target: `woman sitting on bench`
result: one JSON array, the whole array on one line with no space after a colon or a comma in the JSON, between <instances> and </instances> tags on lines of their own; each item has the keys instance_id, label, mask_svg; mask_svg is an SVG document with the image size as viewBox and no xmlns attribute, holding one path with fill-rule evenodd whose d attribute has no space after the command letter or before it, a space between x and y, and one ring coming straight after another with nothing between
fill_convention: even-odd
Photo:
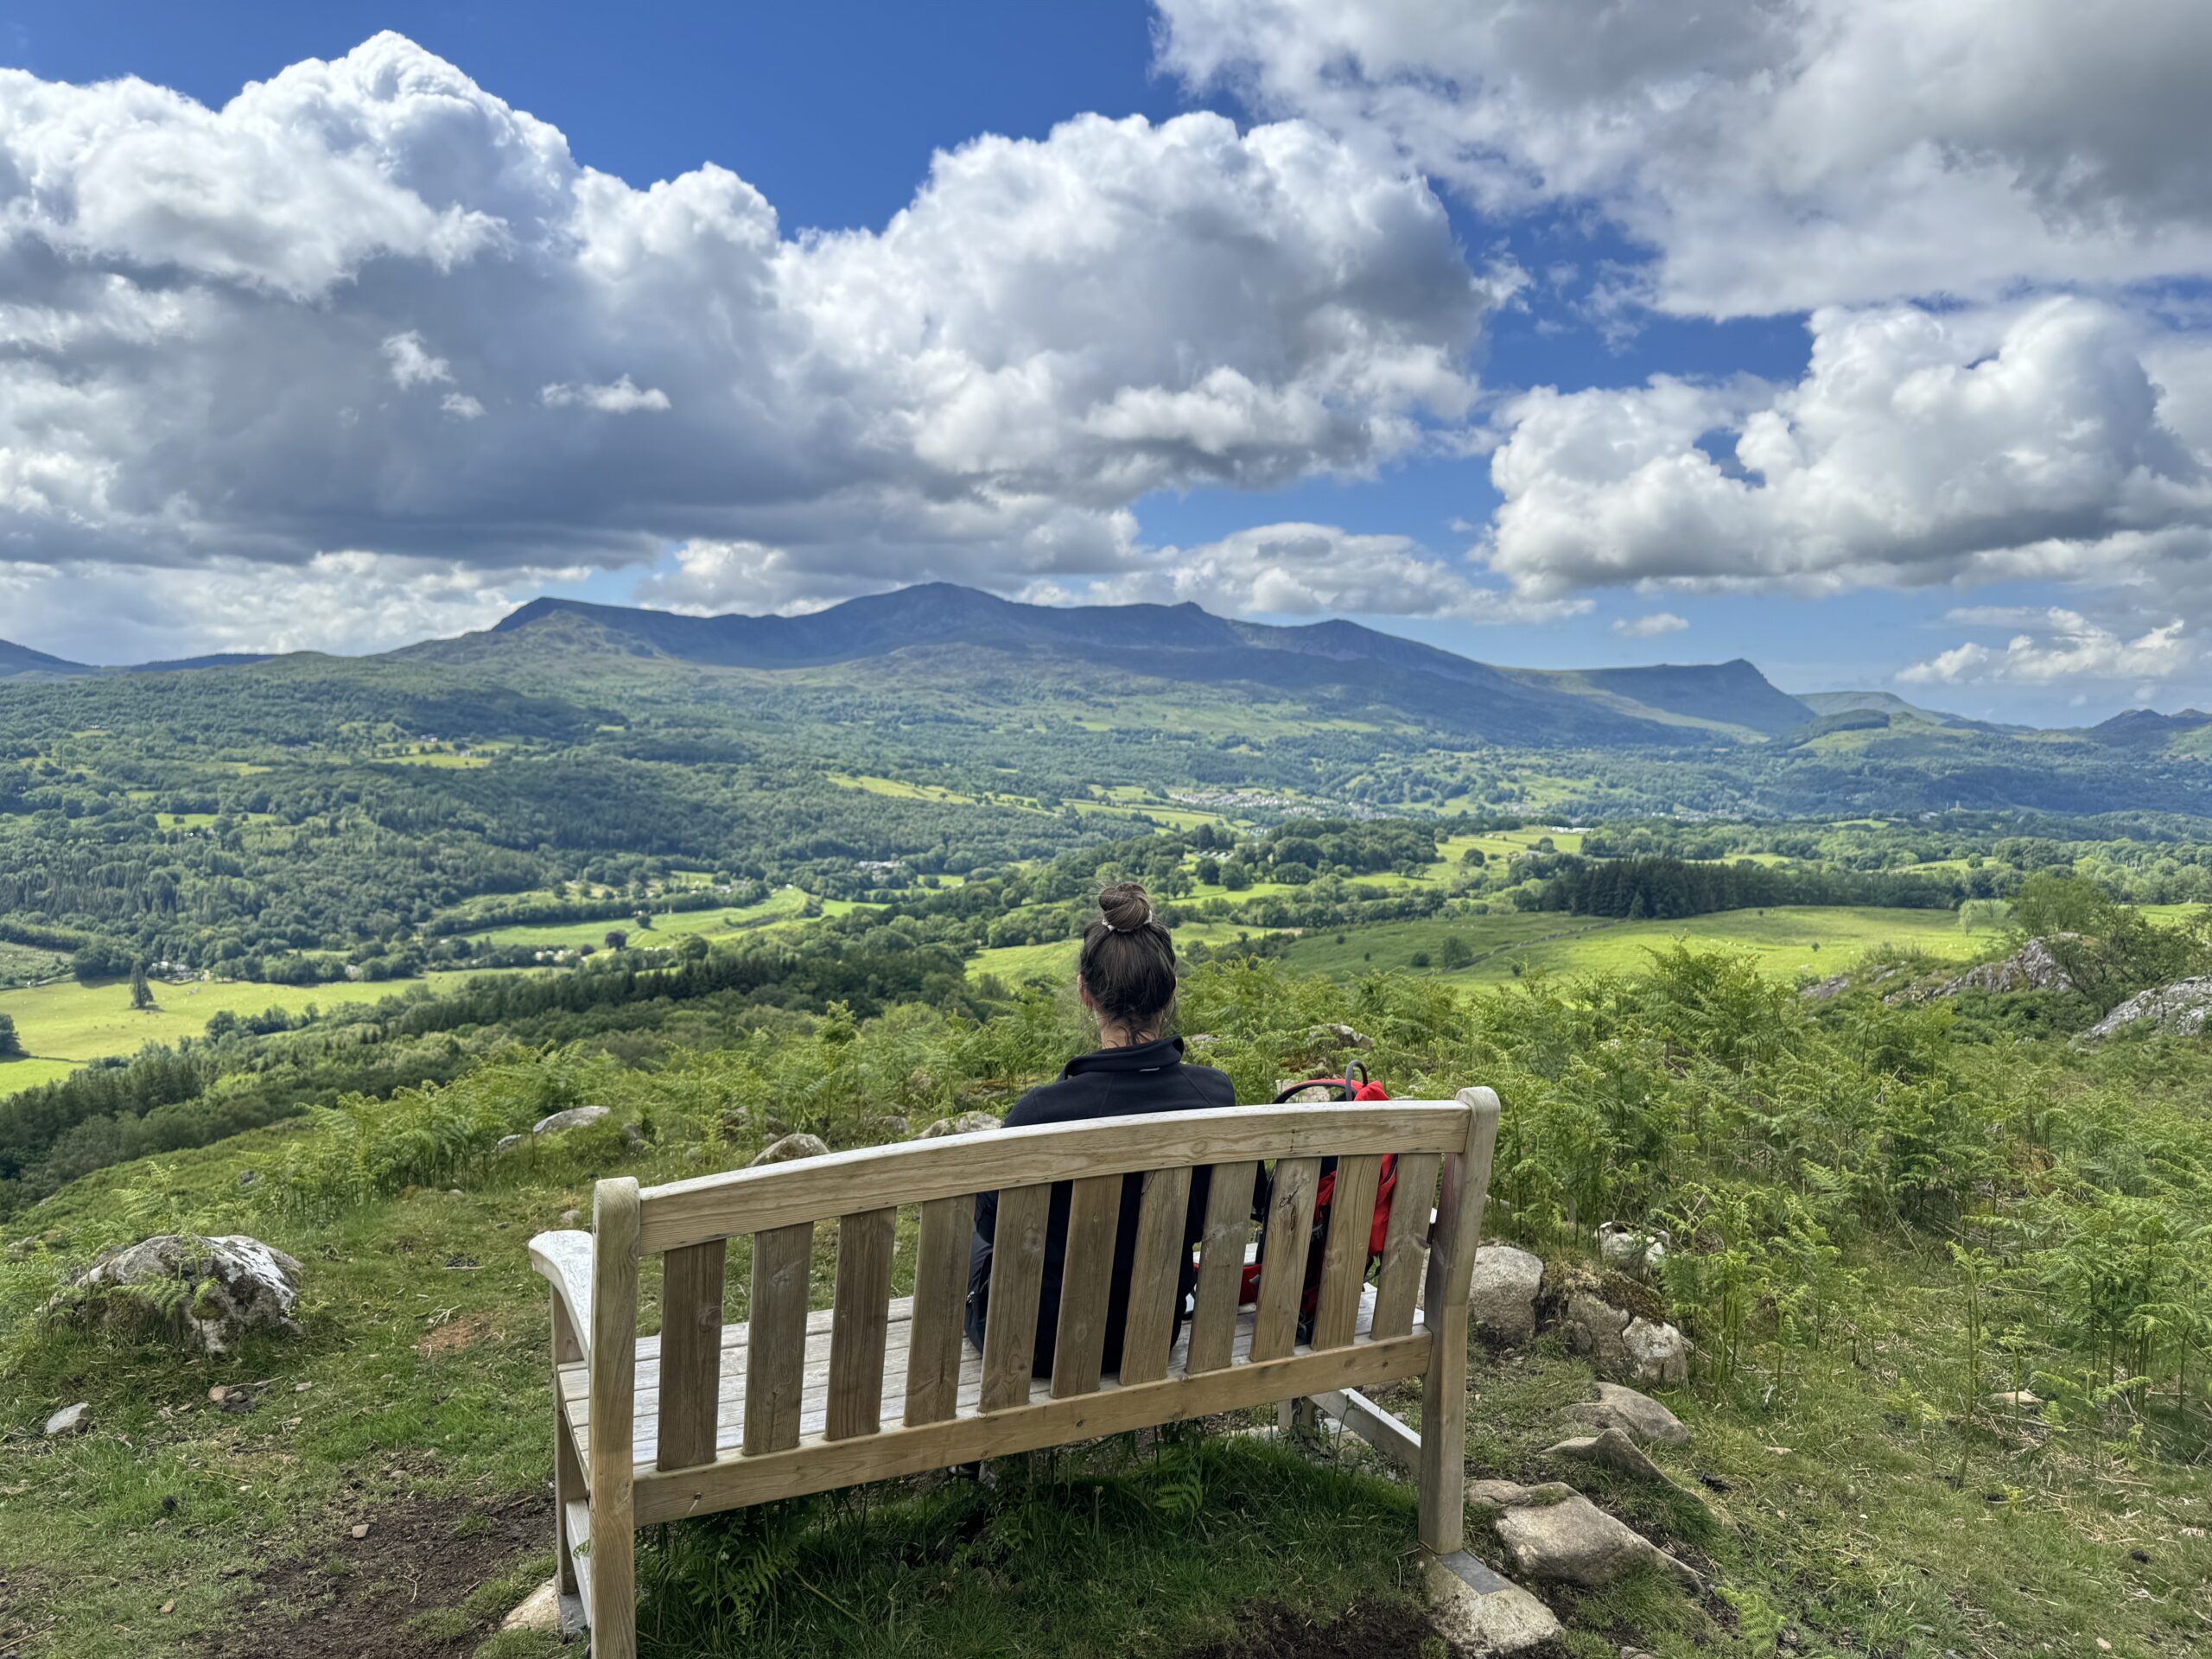
<instances>
[{"instance_id":1,"label":"woman sitting on bench","mask_svg":"<svg viewBox=\"0 0 2212 1659\"><path fill-rule=\"evenodd\" d=\"M1173 946L1141 886L1122 882L1099 893L1100 914L1084 931L1076 983L1084 1006L1097 1025L1099 1048L1068 1062L1058 1080L1029 1090L1005 1117L1005 1127L1018 1128L1113 1116L1233 1107L1237 1103L1230 1077L1218 1069L1185 1062L1183 1039L1170 1033L1178 979ZM1070 1217L1071 1186L1055 1183L1050 1198L1033 1373L1041 1378L1052 1373ZM1104 1372L1117 1373L1135 1257L1143 1178L1132 1174L1122 1183L1103 1358ZM983 1347L999 1195L978 1194L964 1322L969 1341ZM1210 1171L1194 1170L1185 1227L1185 1258L1175 1313L1177 1333L1197 1280L1190 1253L1202 1235Z\"/></svg>"}]
</instances>

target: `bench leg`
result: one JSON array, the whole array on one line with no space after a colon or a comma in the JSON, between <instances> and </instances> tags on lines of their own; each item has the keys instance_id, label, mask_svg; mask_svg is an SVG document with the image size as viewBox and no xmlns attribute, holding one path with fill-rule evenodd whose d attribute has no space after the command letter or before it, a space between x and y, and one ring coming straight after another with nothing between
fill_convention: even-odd
<instances>
[{"instance_id":1,"label":"bench leg","mask_svg":"<svg viewBox=\"0 0 2212 1659\"><path fill-rule=\"evenodd\" d=\"M636 1598L634 1577L634 1535L627 1512L601 1531L600 1513L594 1509L593 1544L585 1563L592 1582L590 1659L636 1659Z\"/></svg>"},{"instance_id":2,"label":"bench leg","mask_svg":"<svg viewBox=\"0 0 2212 1659\"><path fill-rule=\"evenodd\" d=\"M1453 1311L1443 1313L1435 1331L1430 1363L1423 1379L1418 1474L1421 1541L1434 1554L1449 1555L1463 1548L1465 1497L1465 1443L1467 1407L1467 1313L1464 1303Z\"/></svg>"},{"instance_id":3,"label":"bench leg","mask_svg":"<svg viewBox=\"0 0 2212 1659\"><path fill-rule=\"evenodd\" d=\"M560 1401L559 1365L581 1358L582 1351L559 1295L550 1297L553 1360L553 1411L555 1490L554 1514L556 1552L556 1592L563 1596L579 1595L575 1568L571 1552L574 1541L568 1536L567 1503L584 1497L585 1489L582 1468Z\"/></svg>"}]
</instances>

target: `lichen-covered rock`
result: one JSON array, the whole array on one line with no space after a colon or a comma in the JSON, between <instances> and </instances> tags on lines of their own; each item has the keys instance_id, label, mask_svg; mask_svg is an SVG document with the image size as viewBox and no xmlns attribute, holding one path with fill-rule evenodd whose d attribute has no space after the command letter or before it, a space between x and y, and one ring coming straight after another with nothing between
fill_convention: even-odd
<instances>
[{"instance_id":1,"label":"lichen-covered rock","mask_svg":"<svg viewBox=\"0 0 2212 1659\"><path fill-rule=\"evenodd\" d=\"M492 1151L495 1155L503 1154L521 1144L526 1137L519 1134L512 1134L501 1137L495 1142Z\"/></svg>"},{"instance_id":2,"label":"lichen-covered rock","mask_svg":"<svg viewBox=\"0 0 2212 1659\"><path fill-rule=\"evenodd\" d=\"M293 1258L247 1235L203 1236L183 1234L156 1236L124 1249L106 1253L80 1274L49 1304L49 1312L59 1317L141 1334L171 1333L214 1353L227 1352L251 1331L267 1331L294 1337L303 1333L296 1314L302 1268Z\"/></svg>"},{"instance_id":3,"label":"lichen-covered rock","mask_svg":"<svg viewBox=\"0 0 2212 1659\"><path fill-rule=\"evenodd\" d=\"M1599 1382L1597 1400L1570 1404L1560 1413L1562 1420L1599 1429L1619 1428L1636 1441L1681 1446L1690 1440L1690 1431L1665 1405L1635 1389L1614 1382Z\"/></svg>"},{"instance_id":4,"label":"lichen-covered rock","mask_svg":"<svg viewBox=\"0 0 2212 1659\"><path fill-rule=\"evenodd\" d=\"M1601 1375L1642 1388L1676 1386L1687 1380L1688 1345L1681 1332L1671 1324L1649 1319L1614 1306L1592 1293L1577 1290L1568 1296L1560 1326L1570 1350L1591 1359Z\"/></svg>"},{"instance_id":5,"label":"lichen-covered rock","mask_svg":"<svg viewBox=\"0 0 2212 1659\"><path fill-rule=\"evenodd\" d=\"M2077 1039L2083 1044L2102 1041L2129 1027L2141 1026L2180 1035L2196 1035L2202 1033L2209 1015L2212 1015L2212 977L2193 977L2140 992L2113 1008Z\"/></svg>"},{"instance_id":6,"label":"lichen-covered rock","mask_svg":"<svg viewBox=\"0 0 2212 1659\"><path fill-rule=\"evenodd\" d=\"M1370 1051L1374 1046L1372 1038L1347 1025L1329 1022L1311 1027L1306 1034L1308 1041L1318 1045Z\"/></svg>"},{"instance_id":7,"label":"lichen-covered rock","mask_svg":"<svg viewBox=\"0 0 2212 1659\"><path fill-rule=\"evenodd\" d=\"M1607 1427L1595 1435L1564 1440L1546 1449L1546 1455L1599 1465L1633 1478L1663 1484L1669 1483L1665 1474L1623 1429L1616 1427Z\"/></svg>"},{"instance_id":8,"label":"lichen-covered rock","mask_svg":"<svg viewBox=\"0 0 2212 1659\"><path fill-rule=\"evenodd\" d=\"M1684 1333L1673 1324L1634 1318L1622 1333L1622 1342L1630 1359L1629 1381L1642 1387L1678 1387L1688 1382L1689 1345Z\"/></svg>"},{"instance_id":9,"label":"lichen-covered rock","mask_svg":"<svg viewBox=\"0 0 2212 1659\"><path fill-rule=\"evenodd\" d=\"M1479 1656L1504 1656L1548 1646L1562 1634L1558 1618L1535 1595L1497 1574L1464 1550L1447 1556L1425 1555L1422 1574L1433 1624L1452 1651Z\"/></svg>"},{"instance_id":10,"label":"lichen-covered rock","mask_svg":"<svg viewBox=\"0 0 2212 1659\"><path fill-rule=\"evenodd\" d=\"M88 1402L78 1402L64 1408L50 1415L43 1426L43 1434L48 1438L64 1438L89 1433L92 1427L91 1408Z\"/></svg>"},{"instance_id":11,"label":"lichen-covered rock","mask_svg":"<svg viewBox=\"0 0 2212 1659\"><path fill-rule=\"evenodd\" d=\"M1619 1272L1653 1276L1665 1255L1671 1236L1666 1229L1636 1227L1624 1222L1605 1222L1598 1228L1596 1238L1601 1257L1607 1266Z\"/></svg>"},{"instance_id":12,"label":"lichen-covered rock","mask_svg":"<svg viewBox=\"0 0 2212 1659\"><path fill-rule=\"evenodd\" d=\"M2068 992L2075 989L2074 982L2044 938L2029 938L2015 954L2000 961L1979 964L1943 984L1933 994L1937 997L1954 996L1968 990L1999 993L2029 989Z\"/></svg>"},{"instance_id":13,"label":"lichen-covered rock","mask_svg":"<svg viewBox=\"0 0 2212 1659\"><path fill-rule=\"evenodd\" d=\"M1703 1587L1698 1575L1678 1559L1656 1546L1561 1482L1526 1488L1504 1481L1470 1482L1466 1493L1471 1503L1497 1511L1493 1524L1517 1572L1535 1580L1601 1589L1639 1565L1658 1567L1694 1588Z\"/></svg>"},{"instance_id":14,"label":"lichen-covered rock","mask_svg":"<svg viewBox=\"0 0 2212 1659\"><path fill-rule=\"evenodd\" d=\"M806 1132L798 1132L785 1135L771 1144L752 1160L748 1166L760 1166L828 1154L830 1149L820 1137Z\"/></svg>"},{"instance_id":15,"label":"lichen-covered rock","mask_svg":"<svg viewBox=\"0 0 2212 1659\"><path fill-rule=\"evenodd\" d=\"M938 1120L921 1131L916 1139L930 1139L999 1129L1001 1126L1001 1120L990 1114L980 1111L966 1111L951 1117Z\"/></svg>"},{"instance_id":16,"label":"lichen-covered rock","mask_svg":"<svg viewBox=\"0 0 2212 1659\"><path fill-rule=\"evenodd\" d=\"M1543 1262L1530 1253L1509 1245L1491 1244L1477 1248L1469 1306L1477 1331L1493 1340L1510 1344L1526 1343L1535 1336L1537 1305L1543 1276Z\"/></svg>"},{"instance_id":17,"label":"lichen-covered rock","mask_svg":"<svg viewBox=\"0 0 2212 1659\"><path fill-rule=\"evenodd\" d=\"M869 1126L869 1133L877 1141L885 1142L909 1138L912 1134L912 1124L908 1118L901 1115L886 1115L874 1119Z\"/></svg>"},{"instance_id":18,"label":"lichen-covered rock","mask_svg":"<svg viewBox=\"0 0 2212 1659\"><path fill-rule=\"evenodd\" d=\"M548 1116L534 1125L531 1134L540 1135L558 1133L597 1123L610 1116L610 1109L602 1105L588 1105L568 1109Z\"/></svg>"}]
</instances>

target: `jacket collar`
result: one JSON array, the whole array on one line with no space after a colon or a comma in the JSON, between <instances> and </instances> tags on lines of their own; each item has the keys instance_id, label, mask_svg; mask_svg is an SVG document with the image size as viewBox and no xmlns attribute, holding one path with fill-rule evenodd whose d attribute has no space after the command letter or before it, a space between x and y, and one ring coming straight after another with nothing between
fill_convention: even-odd
<instances>
[{"instance_id":1,"label":"jacket collar","mask_svg":"<svg viewBox=\"0 0 2212 1659\"><path fill-rule=\"evenodd\" d=\"M1144 1044L1096 1051L1069 1060L1061 1074L1064 1078L1090 1072L1127 1072L1159 1071L1181 1064L1184 1053L1184 1039L1179 1036L1170 1036Z\"/></svg>"}]
</instances>

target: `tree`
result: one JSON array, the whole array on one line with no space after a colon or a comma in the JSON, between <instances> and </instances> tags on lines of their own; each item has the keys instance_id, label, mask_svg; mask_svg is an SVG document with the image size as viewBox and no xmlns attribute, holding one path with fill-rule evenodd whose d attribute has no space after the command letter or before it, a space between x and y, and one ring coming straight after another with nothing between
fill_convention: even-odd
<instances>
[{"instance_id":1,"label":"tree","mask_svg":"<svg viewBox=\"0 0 2212 1659\"><path fill-rule=\"evenodd\" d=\"M628 941L628 933L622 929L610 929L604 935L604 943L607 949L619 952L626 947Z\"/></svg>"},{"instance_id":2,"label":"tree","mask_svg":"<svg viewBox=\"0 0 2212 1659\"><path fill-rule=\"evenodd\" d=\"M27 1058L27 1052L21 1041L12 1016L0 1013L0 1061Z\"/></svg>"},{"instance_id":3,"label":"tree","mask_svg":"<svg viewBox=\"0 0 2212 1659\"><path fill-rule=\"evenodd\" d=\"M1456 934L1446 936L1441 949L1441 964L1447 971L1462 969L1471 964L1473 959L1473 952L1464 938Z\"/></svg>"},{"instance_id":4,"label":"tree","mask_svg":"<svg viewBox=\"0 0 2212 1659\"><path fill-rule=\"evenodd\" d=\"M133 1011L145 1011L153 1009L156 1006L155 997L146 975L143 962L133 963L130 981L130 990Z\"/></svg>"}]
</instances>

